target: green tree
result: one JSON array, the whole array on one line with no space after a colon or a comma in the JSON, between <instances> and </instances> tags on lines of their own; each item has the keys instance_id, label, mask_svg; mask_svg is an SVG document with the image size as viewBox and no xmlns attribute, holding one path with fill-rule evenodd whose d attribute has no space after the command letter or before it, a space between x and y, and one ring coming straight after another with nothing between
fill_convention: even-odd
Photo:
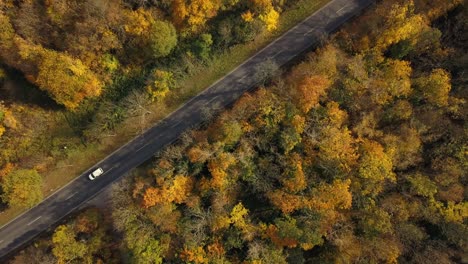
<instances>
[{"instance_id":1,"label":"green tree","mask_svg":"<svg viewBox=\"0 0 468 264\"><path fill-rule=\"evenodd\" d=\"M451 89L451 79L449 73L443 69L434 69L430 74L421 77L415 80L416 85L423 98L430 103L440 107L446 106L448 105L449 93Z\"/></svg>"},{"instance_id":2,"label":"green tree","mask_svg":"<svg viewBox=\"0 0 468 264\"><path fill-rule=\"evenodd\" d=\"M144 240L138 240L136 244L131 247L133 249L132 254L132 258L135 264L145 264L149 263L154 264L158 264L163 263L162 255L163 257L163 251L160 244L158 240L154 238L148 238Z\"/></svg>"},{"instance_id":3,"label":"green tree","mask_svg":"<svg viewBox=\"0 0 468 264\"><path fill-rule=\"evenodd\" d=\"M130 249L130 253L131 263L142 264L157 264L162 263L163 258L163 254L167 249L162 242L155 238L155 232L154 228L146 223L138 221L134 221L137 219L133 219L133 221L126 223L124 234L124 239L126 246Z\"/></svg>"},{"instance_id":4,"label":"green tree","mask_svg":"<svg viewBox=\"0 0 468 264\"><path fill-rule=\"evenodd\" d=\"M5 177L4 176L2 185L3 193L1 196L2 200L7 203L11 206L26 207L31 207L41 201L43 197L42 188L42 178L36 170L30 169L20 169L14 171L10 173Z\"/></svg>"},{"instance_id":5,"label":"green tree","mask_svg":"<svg viewBox=\"0 0 468 264\"><path fill-rule=\"evenodd\" d=\"M0 49L0 55L5 56L4 52L6 51L13 46L13 40L15 33L15 32L10 22L10 21L9 17L0 12L0 47L3 49Z\"/></svg>"},{"instance_id":6,"label":"green tree","mask_svg":"<svg viewBox=\"0 0 468 264\"><path fill-rule=\"evenodd\" d=\"M220 122L217 122L209 127L209 137L210 141L217 141L223 143L227 146L230 147L234 146L240 139L243 133L241 125L237 122L233 120L220 120Z\"/></svg>"},{"instance_id":7,"label":"green tree","mask_svg":"<svg viewBox=\"0 0 468 264\"><path fill-rule=\"evenodd\" d=\"M433 198L433 197L437 192L437 188L436 184L427 177L420 173L415 173L417 174L411 175L406 178L410 185L410 189L412 194L414 195L418 195L429 198Z\"/></svg>"},{"instance_id":8,"label":"green tree","mask_svg":"<svg viewBox=\"0 0 468 264\"><path fill-rule=\"evenodd\" d=\"M201 34L198 40L195 41L193 45L193 50L197 56L204 60L208 60L210 55L211 49L213 42L212 36L209 34Z\"/></svg>"},{"instance_id":9,"label":"green tree","mask_svg":"<svg viewBox=\"0 0 468 264\"><path fill-rule=\"evenodd\" d=\"M281 133L279 139L279 143L282 149L283 149L285 153L289 153L296 145L300 143L302 139L301 134L297 132L294 128L285 128Z\"/></svg>"},{"instance_id":10,"label":"green tree","mask_svg":"<svg viewBox=\"0 0 468 264\"><path fill-rule=\"evenodd\" d=\"M73 260L79 259L84 257L87 251L86 244L76 241L75 234L72 228L66 225L62 225L57 227L52 237L52 241L53 245L52 253L57 257L57 263L62 264L67 263Z\"/></svg>"},{"instance_id":11,"label":"green tree","mask_svg":"<svg viewBox=\"0 0 468 264\"><path fill-rule=\"evenodd\" d=\"M375 207L365 209L360 216L358 226L361 232L362 232L368 237L375 237L381 234L391 233L393 231L393 227L391 221L391 216L385 211L379 208Z\"/></svg>"},{"instance_id":12,"label":"green tree","mask_svg":"<svg viewBox=\"0 0 468 264\"><path fill-rule=\"evenodd\" d=\"M164 57L170 54L177 44L177 35L176 31L174 27L170 22L162 21L159 20L152 23L149 35L150 46L153 59L154 58Z\"/></svg>"}]
</instances>

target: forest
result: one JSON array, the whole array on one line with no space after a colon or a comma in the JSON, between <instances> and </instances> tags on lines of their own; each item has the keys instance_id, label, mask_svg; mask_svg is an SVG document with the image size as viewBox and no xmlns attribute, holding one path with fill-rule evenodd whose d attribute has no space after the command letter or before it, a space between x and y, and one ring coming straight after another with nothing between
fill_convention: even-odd
<instances>
[{"instance_id":1,"label":"forest","mask_svg":"<svg viewBox=\"0 0 468 264\"><path fill-rule=\"evenodd\" d=\"M34 205L145 129L223 75L289 27L321 6L327 0L216 0L150 0L1 0L0 5L0 210L0 226L23 210ZM203 71L205 79L196 77Z\"/></svg>"},{"instance_id":2,"label":"forest","mask_svg":"<svg viewBox=\"0 0 468 264\"><path fill-rule=\"evenodd\" d=\"M73 219L57 227L51 236L39 240L11 259L10 263L327 263L467 263L468 213L467 193L468 149L467 117L468 7L464 1L452 0L383 0L346 25L323 45L285 72L279 73L268 83L238 100L234 106L215 117L203 127L187 132L180 140L157 155L154 160L138 169L113 189L112 206L106 210L90 208L81 212Z\"/></svg>"}]
</instances>

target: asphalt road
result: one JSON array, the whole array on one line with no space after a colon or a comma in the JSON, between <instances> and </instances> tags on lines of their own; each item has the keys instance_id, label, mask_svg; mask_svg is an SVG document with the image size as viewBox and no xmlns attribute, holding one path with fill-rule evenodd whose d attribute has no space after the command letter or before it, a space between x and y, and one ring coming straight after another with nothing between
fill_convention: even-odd
<instances>
[{"instance_id":1,"label":"asphalt road","mask_svg":"<svg viewBox=\"0 0 468 264\"><path fill-rule=\"evenodd\" d=\"M352 17L360 13L360 11L374 2L373 0L332 0L328 4L257 53L234 70L176 110L169 116L104 159L36 206L2 227L0 231L0 258L6 257L17 249L23 246L42 232L53 226L85 202L92 198L109 185L130 171L152 157L166 146L176 140L183 132L192 127L199 125L203 120L206 109L212 110L219 109L234 102L245 92L253 88L258 82L256 73L258 66L270 58L280 66L285 64L306 50L316 45L322 39ZM86 176L97 167L103 167L104 173L94 181L90 181Z\"/></svg>"}]
</instances>

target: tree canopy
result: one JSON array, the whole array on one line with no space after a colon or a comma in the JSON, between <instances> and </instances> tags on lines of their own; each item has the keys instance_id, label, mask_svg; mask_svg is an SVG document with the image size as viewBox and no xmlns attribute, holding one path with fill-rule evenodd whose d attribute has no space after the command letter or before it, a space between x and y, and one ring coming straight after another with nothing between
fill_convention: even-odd
<instances>
[{"instance_id":1,"label":"tree canopy","mask_svg":"<svg viewBox=\"0 0 468 264\"><path fill-rule=\"evenodd\" d=\"M467 8L465 4L452 11L460 16L437 19L461 1L381 1L344 27L326 43L286 72L281 74L271 62L258 67L256 74L269 84L243 96L233 106L199 128L190 131L114 188L110 220L120 237L119 253L107 259L140 263L456 263L464 261L467 236L466 170L468 165L466 151L466 120L465 61L460 59L466 52L466 41L451 37L460 34L460 28L466 27ZM242 23L252 23L256 19L270 21L268 13L283 5L267 0L206 2L181 0L157 2L161 8L169 6L173 9L172 20L181 36L190 38L197 44L189 49L188 57L203 56L215 43L207 44L218 35L197 36L218 13L227 14L230 8L240 8ZM106 222L92 212L56 229L52 242L52 252L59 261L81 261L106 259L85 244L95 242L103 252L109 252L104 236L95 235ZM136 36L136 48L155 20L153 12L139 10L150 2L130 1L134 6L132 15L137 22L126 28ZM173 83L173 76L162 67L152 71L145 88L156 96L163 96ZM0 170L0 178L14 173L14 164ZM4 123L7 133L14 131L14 121ZM222 25L217 29L226 36L235 36ZM0 33L8 37L11 31L7 25ZM44 246L41 253L51 248Z\"/></svg>"},{"instance_id":2,"label":"tree canopy","mask_svg":"<svg viewBox=\"0 0 468 264\"><path fill-rule=\"evenodd\" d=\"M6 203L11 206L26 207L32 207L41 201L43 197L42 188L43 181L41 177L36 170L32 169L16 169L5 175L2 179L2 201Z\"/></svg>"}]
</instances>

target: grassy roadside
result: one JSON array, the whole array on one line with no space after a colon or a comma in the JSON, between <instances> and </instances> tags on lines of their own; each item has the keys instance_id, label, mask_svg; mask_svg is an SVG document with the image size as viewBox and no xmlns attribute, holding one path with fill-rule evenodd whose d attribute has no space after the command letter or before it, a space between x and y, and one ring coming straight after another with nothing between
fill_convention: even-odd
<instances>
[{"instance_id":1,"label":"grassy roadside","mask_svg":"<svg viewBox=\"0 0 468 264\"><path fill-rule=\"evenodd\" d=\"M48 196L69 182L84 171L114 151L140 133L142 129L146 129L172 112L189 99L203 90L247 59L262 48L331 0L301 0L292 8L282 13L278 29L274 32L260 35L253 42L234 46L222 54L214 56L208 66L197 66L193 74L181 82L179 88L172 93L164 103L158 103L151 105L148 109L151 113L146 118L144 127L140 126L140 117L128 118L115 130L115 134L109 135L98 144L90 144L74 148L67 152L66 158L58 160L44 172L44 197ZM0 226L5 224L24 211L24 209L10 208L0 213Z\"/></svg>"}]
</instances>

